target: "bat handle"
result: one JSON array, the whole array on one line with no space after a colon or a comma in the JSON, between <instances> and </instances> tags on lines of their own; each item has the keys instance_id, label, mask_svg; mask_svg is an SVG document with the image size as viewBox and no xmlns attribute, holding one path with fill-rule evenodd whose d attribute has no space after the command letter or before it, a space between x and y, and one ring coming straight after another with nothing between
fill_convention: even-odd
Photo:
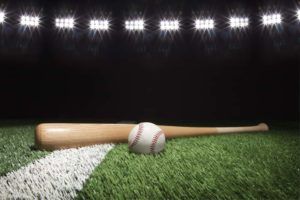
<instances>
[{"instance_id":1,"label":"bat handle","mask_svg":"<svg viewBox=\"0 0 300 200\"><path fill-rule=\"evenodd\" d=\"M268 125L265 123L261 123L255 126L236 127L221 127L217 128L218 133L227 133L242 132L246 132L263 131L268 131L269 129Z\"/></svg>"},{"instance_id":2,"label":"bat handle","mask_svg":"<svg viewBox=\"0 0 300 200\"><path fill-rule=\"evenodd\" d=\"M228 133L247 132L264 131L268 131L269 127L264 123L260 123L259 125L253 126L232 127L186 127L166 126L160 126L164 132L167 138L186 137L194 136L207 135L225 134Z\"/></svg>"}]
</instances>

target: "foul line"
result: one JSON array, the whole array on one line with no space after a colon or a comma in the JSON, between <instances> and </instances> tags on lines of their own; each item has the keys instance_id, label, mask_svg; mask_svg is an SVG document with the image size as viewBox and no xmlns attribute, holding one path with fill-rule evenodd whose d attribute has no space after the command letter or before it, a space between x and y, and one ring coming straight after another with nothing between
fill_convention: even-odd
<instances>
[{"instance_id":1,"label":"foul line","mask_svg":"<svg viewBox=\"0 0 300 200\"><path fill-rule=\"evenodd\" d=\"M115 145L110 144L106 144L102 145L98 145L76 149L72 149L56 151L47 156L19 169L19 170L8 173L6 176L0 177L0 199L54 199L72 199L76 197L77 191L81 190L86 180L87 180L94 169L104 159L106 155Z\"/></svg>"}]
</instances>

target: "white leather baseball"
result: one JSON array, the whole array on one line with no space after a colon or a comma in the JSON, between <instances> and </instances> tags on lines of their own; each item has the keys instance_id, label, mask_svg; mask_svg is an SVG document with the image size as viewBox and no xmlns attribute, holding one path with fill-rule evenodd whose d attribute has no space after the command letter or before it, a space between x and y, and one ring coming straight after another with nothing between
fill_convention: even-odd
<instances>
[{"instance_id":1,"label":"white leather baseball","mask_svg":"<svg viewBox=\"0 0 300 200\"><path fill-rule=\"evenodd\" d=\"M136 153L142 153L146 154L157 153L163 150L165 145L165 135L161 129L156 125L152 123L147 122L143 122L135 126L131 131L128 138L128 142L129 150Z\"/></svg>"}]
</instances>

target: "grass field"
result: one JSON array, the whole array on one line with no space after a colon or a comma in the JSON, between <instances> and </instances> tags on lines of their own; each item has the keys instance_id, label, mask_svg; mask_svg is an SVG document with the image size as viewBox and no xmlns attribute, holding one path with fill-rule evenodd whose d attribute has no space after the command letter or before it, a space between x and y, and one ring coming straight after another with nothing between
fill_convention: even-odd
<instances>
[{"instance_id":1,"label":"grass field","mask_svg":"<svg viewBox=\"0 0 300 200\"><path fill-rule=\"evenodd\" d=\"M85 184L82 190L78 192L77 199L84 199L172 199L273 199L300 199L300 140L298 123L277 123L271 125L271 131L267 133L222 135L223 136L206 136L194 138L174 139L167 142L165 151L157 155L138 155L128 152L126 144L117 145L114 149L110 151L103 162L98 165ZM33 131L35 126L29 125L4 124L0 126L0 174L4 175L50 153L32 150L34 142Z\"/></svg>"},{"instance_id":2,"label":"grass field","mask_svg":"<svg viewBox=\"0 0 300 200\"><path fill-rule=\"evenodd\" d=\"M34 139L34 125L19 125L12 123L8 123L10 124L4 123L6 124L0 124L0 176L19 168L31 162L36 159L40 158L50 153L49 152L37 151L33 151Z\"/></svg>"}]
</instances>

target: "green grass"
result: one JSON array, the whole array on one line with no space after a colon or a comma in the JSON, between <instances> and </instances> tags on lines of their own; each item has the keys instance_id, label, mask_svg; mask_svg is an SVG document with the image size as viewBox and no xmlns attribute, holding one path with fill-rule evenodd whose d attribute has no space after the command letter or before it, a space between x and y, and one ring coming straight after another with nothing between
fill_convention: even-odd
<instances>
[{"instance_id":1,"label":"green grass","mask_svg":"<svg viewBox=\"0 0 300 200\"><path fill-rule=\"evenodd\" d=\"M155 156L151 155L138 155L128 152L126 144L119 145L109 153L103 163L97 167L83 188L78 194L78 199L210 199L285 199L289 200L300 199L300 145L299 126L295 123L276 123L268 133L224 135L220 136L209 136L169 140L164 152ZM32 150L34 143L34 123L18 123L0 123L0 175L4 175L50 153Z\"/></svg>"},{"instance_id":2,"label":"green grass","mask_svg":"<svg viewBox=\"0 0 300 200\"><path fill-rule=\"evenodd\" d=\"M96 168L91 177L86 183L84 189L79 192L78 199L194 199L300 199L300 143L299 130L286 127L280 125L268 133L223 135L168 140L165 152L155 156L149 155L138 155L128 152L127 145L120 145L110 152L102 164Z\"/></svg>"},{"instance_id":3,"label":"green grass","mask_svg":"<svg viewBox=\"0 0 300 200\"><path fill-rule=\"evenodd\" d=\"M22 125L18 126L17 124L13 123L11 124L0 124L0 176L17 169L31 162L36 159L40 158L48 154L50 152L36 151L32 150L34 143L34 125Z\"/></svg>"}]
</instances>

